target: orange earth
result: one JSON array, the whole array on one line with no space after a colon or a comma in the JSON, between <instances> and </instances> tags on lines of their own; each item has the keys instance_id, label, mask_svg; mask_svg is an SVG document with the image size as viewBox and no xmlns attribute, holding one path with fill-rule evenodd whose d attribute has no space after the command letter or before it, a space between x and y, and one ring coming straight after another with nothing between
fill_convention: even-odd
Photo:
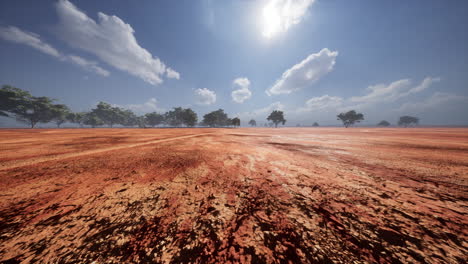
<instances>
[{"instance_id":1,"label":"orange earth","mask_svg":"<svg viewBox=\"0 0 468 264\"><path fill-rule=\"evenodd\" d=\"M347 128L241 128L237 129L30 129L0 130L0 261L6 263L323 263L466 263L468 230L468 129L456 128Z\"/></svg>"}]
</instances>

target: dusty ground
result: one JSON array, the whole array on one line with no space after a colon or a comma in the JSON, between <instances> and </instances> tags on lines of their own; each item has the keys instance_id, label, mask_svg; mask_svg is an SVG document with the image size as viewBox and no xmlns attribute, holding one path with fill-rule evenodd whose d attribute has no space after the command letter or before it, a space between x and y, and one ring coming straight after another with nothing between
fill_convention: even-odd
<instances>
[{"instance_id":1,"label":"dusty ground","mask_svg":"<svg viewBox=\"0 0 468 264\"><path fill-rule=\"evenodd\" d=\"M120 129L0 130L0 261L11 263L129 263L409 263L466 263L468 228L468 129L428 129L299 128L259 129Z\"/></svg>"}]
</instances>

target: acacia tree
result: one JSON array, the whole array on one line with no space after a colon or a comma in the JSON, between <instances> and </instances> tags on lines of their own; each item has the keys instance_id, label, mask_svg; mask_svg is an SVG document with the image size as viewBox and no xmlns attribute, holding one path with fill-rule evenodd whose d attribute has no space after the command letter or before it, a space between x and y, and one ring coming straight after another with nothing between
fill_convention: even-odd
<instances>
[{"instance_id":1,"label":"acacia tree","mask_svg":"<svg viewBox=\"0 0 468 264\"><path fill-rule=\"evenodd\" d=\"M411 116L401 116L398 122L398 125L401 126L407 127L411 125L417 125L419 122L419 118Z\"/></svg>"},{"instance_id":2,"label":"acacia tree","mask_svg":"<svg viewBox=\"0 0 468 264\"><path fill-rule=\"evenodd\" d=\"M83 124L88 125L89 125L93 128L97 127L95 126L99 126L104 125L104 123L95 112L91 111L93 112L88 112L84 114L83 120Z\"/></svg>"},{"instance_id":3,"label":"acacia tree","mask_svg":"<svg viewBox=\"0 0 468 264\"><path fill-rule=\"evenodd\" d=\"M28 92L23 90L9 85L3 85L0 91L0 116L4 116L8 117L11 114L15 114L16 111L20 111L22 106L24 106L26 102L30 100L33 96Z\"/></svg>"},{"instance_id":4,"label":"acacia tree","mask_svg":"<svg viewBox=\"0 0 468 264\"><path fill-rule=\"evenodd\" d=\"M350 126L363 120L364 120L364 117L362 113L358 113L354 110L352 110L345 113L341 113L338 115L337 116L337 120L341 120L346 128Z\"/></svg>"},{"instance_id":5,"label":"acacia tree","mask_svg":"<svg viewBox=\"0 0 468 264\"><path fill-rule=\"evenodd\" d=\"M158 125L163 123L164 121L164 116L155 112L151 112L153 113L149 113L145 114L144 119L145 119L145 123L152 127L154 127Z\"/></svg>"},{"instance_id":6,"label":"acacia tree","mask_svg":"<svg viewBox=\"0 0 468 264\"><path fill-rule=\"evenodd\" d=\"M182 125L183 123L183 117L182 119L183 113L182 115L183 109L180 107L176 107L172 109L174 110L169 111L164 114L164 118L167 125L175 127L178 127Z\"/></svg>"},{"instance_id":7,"label":"acacia tree","mask_svg":"<svg viewBox=\"0 0 468 264\"><path fill-rule=\"evenodd\" d=\"M120 124L126 127L132 127L138 125L138 116L130 110L126 109L125 110L118 108L119 109L115 109L121 117L120 116L119 124Z\"/></svg>"},{"instance_id":8,"label":"acacia tree","mask_svg":"<svg viewBox=\"0 0 468 264\"><path fill-rule=\"evenodd\" d=\"M37 123L46 123L50 122L53 118L53 99L46 97L37 97L31 96L33 97L28 98L13 110L16 118L19 121L28 124L33 128L35 127Z\"/></svg>"},{"instance_id":9,"label":"acacia tree","mask_svg":"<svg viewBox=\"0 0 468 264\"><path fill-rule=\"evenodd\" d=\"M54 104L56 105L52 105L51 111L52 117L52 121L56 124L58 128L64 123L68 120L67 118L70 112L70 110L66 105L62 104Z\"/></svg>"},{"instance_id":10,"label":"acacia tree","mask_svg":"<svg viewBox=\"0 0 468 264\"><path fill-rule=\"evenodd\" d=\"M164 116L165 123L171 126L180 127L178 126L185 125L189 127L192 127L196 125L198 120L197 114L191 109L190 108L184 109L181 107L177 107L172 110L165 113Z\"/></svg>"},{"instance_id":11,"label":"acacia tree","mask_svg":"<svg viewBox=\"0 0 468 264\"><path fill-rule=\"evenodd\" d=\"M139 128L146 128L146 120L145 116L138 116L137 119L137 124Z\"/></svg>"},{"instance_id":12,"label":"acacia tree","mask_svg":"<svg viewBox=\"0 0 468 264\"><path fill-rule=\"evenodd\" d=\"M84 112L79 112L75 113L71 112L67 114L66 118L69 122L78 124L81 128L83 126L84 118L86 113Z\"/></svg>"},{"instance_id":13,"label":"acacia tree","mask_svg":"<svg viewBox=\"0 0 468 264\"><path fill-rule=\"evenodd\" d=\"M187 109L183 109L182 114L182 120L185 125L189 127L192 127L196 125L198 120L198 116L197 115L192 109L188 108Z\"/></svg>"},{"instance_id":14,"label":"acacia tree","mask_svg":"<svg viewBox=\"0 0 468 264\"><path fill-rule=\"evenodd\" d=\"M97 105L96 108L92 109L92 110L101 121L108 125L112 128L114 124L122 124L124 120L124 116L125 116L124 110L118 107L114 107L111 105L105 102L100 101Z\"/></svg>"},{"instance_id":15,"label":"acacia tree","mask_svg":"<svg viewBox=\"0 0 468 264\"><path fill-rule=\"evenodd\" d=\"M236 118L231 119L231 125L239 127L240 125L240 119L238 117L234 117Z\"/></svg>"},{"instance_id":16,"label":"acacia tree","mask_svg":"<svg viewBox=\"0 0 468 264\"><path fill-rule=\"evenodd\" d=\"M279 123L282 123L283 125L287 122L286 121L284 118L284 114L283 112L278 110L274 110L267 118L267 120L272 122L275 126L275 129Z\"/></svg>"},{"instance_id":17,"label":"acacia tree","mask_svg":"<svg viewBox=\"0 0 468 264\"><path fill-rule=\"evenodd\" d=\"M257 124L255 120L253 119L251 119L248 124L251 126L257 126Z\"/></svg>"},{"instance_id":18,"label":"acacia tree","mask_svg":"<svg viewBox=\"0 0 468 264\"><path fill-rule=\"evenodd\" d=\"M377 126L386 127L390 126L390 123L388 121L384 120L380 121L377 125Z\"/></svg>"},{"instance_id":19,"label":"acacia tree","mask_svg":"<svg viewBox=\"0 0 468 264\"><path fill-rule=\"evenodd\" d=\"M211 112L203 116L203 123L208 126L212 127L225 126L229 124L229 119L227 115L222 108Z\"/></svg>"}]
</instances>

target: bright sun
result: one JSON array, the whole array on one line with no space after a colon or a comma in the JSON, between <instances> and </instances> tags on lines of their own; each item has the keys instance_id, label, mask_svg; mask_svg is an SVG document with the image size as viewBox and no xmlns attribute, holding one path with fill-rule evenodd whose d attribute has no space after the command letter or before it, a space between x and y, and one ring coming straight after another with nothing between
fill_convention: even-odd
<instances>
[{"instance_id":1,"label":"bright sun","mask_svg":"<svg viewBox=\"0 0 468 264\"><path fill-rule=\"evenodd\" d=\"M270 38L277 34L281 29L281 25L282 23L280 13L277 7L274 3L274 0L267 5L263 8L263 14L262 12L263 18L263 36Z\"/></svg>"}]
</instances>

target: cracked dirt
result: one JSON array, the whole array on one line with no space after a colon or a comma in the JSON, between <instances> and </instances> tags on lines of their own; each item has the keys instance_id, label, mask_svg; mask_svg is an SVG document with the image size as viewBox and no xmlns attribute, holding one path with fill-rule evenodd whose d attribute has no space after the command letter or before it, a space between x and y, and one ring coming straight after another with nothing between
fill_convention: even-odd
<instances>
[{"instance_id":1,"label":"cracked dirt","mask_svg":"<svg viewBox=\"0 0 468 264\"><path fill-rule=\"evenodd\" d=\"M323 263L465 263L468 252L468 129L444 128L394 129L354 128L313 128L245 129L76 129L0 130L0 261L7 263Z\"/></svg>"}]
</instances>

